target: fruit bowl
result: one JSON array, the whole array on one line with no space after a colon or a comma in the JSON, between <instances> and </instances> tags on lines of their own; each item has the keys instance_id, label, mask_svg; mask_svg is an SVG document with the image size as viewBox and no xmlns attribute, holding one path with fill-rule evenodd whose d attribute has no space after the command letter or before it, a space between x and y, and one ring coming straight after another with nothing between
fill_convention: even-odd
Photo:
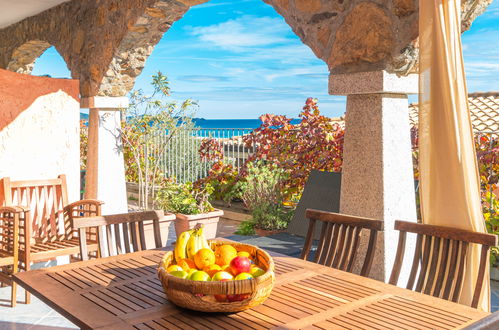
<instances>
[{"instance_id":1,"label":"fruit bowl","mask_svg":"<svg viewBox=\"0 0 499 330\"><path fill-rule=\"evenodd\" d=\"M158 275L168 299L173 303L181 307L193 310L207 312L237 312L251 308L262 303L269 297L275 282L274 263L269 254L263 250L255 246L235 242L211 240L207 242L213 251L219 246L226 245L231 245L239 252L248 252L251 258L256 265L265 271L265 273L257 277L251 279L224 281L198 281L181 278L168 273L167 268L174 264L175 259L173 250L168 252L163 256L158 268ZM232 301L222 302L214 298L217 296L238 297Z\"/></svg>"}]
</instances>

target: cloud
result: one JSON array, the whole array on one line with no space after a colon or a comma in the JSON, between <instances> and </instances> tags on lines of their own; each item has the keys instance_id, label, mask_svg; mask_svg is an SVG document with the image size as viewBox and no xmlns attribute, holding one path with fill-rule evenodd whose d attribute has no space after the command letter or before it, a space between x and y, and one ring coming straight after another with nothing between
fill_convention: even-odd
<instances>
[{"instance_id":1,"label":"cloud","mask_svg":"<svg viewBox=\"0 0 499 330\"><path fill-rule=\"evenodd\" d=\"M285 70L272 70L271 73L264 76L265 79L270 82L274 81L275 79L289 77L303 78L307 77L308 78L318 76L323 79L327 79L328 76L325 70L325 67L321 65L317 65L313 66L292 68Z\"/></svg>"},{"instance_id":2,"label":"cloud","mask_svg":"<svg viewBox=\"0 0 499 330\"><path fill-rule=\"evenodd\" d=\"M227 77L223 76L203 75L187 75L183 76L179 76L178 79L183 81L199 83L212 82L220 82L227 81L230 79Z\"/></svg>"},{"instance_id":3,"label":"cloud","mask_svg":"<svg viewBox=\"0 0 499 330\"><path fill-rule=\"evenodd\" d=\"M258 47L264 47L289 42L288 34L290 29L280 18L262 17L258 17L246 15L214 25L199 27L187 27L190 33L201 41L209 45L233 51L243 51L249 48Z\"/></svg>"}]
</instances>

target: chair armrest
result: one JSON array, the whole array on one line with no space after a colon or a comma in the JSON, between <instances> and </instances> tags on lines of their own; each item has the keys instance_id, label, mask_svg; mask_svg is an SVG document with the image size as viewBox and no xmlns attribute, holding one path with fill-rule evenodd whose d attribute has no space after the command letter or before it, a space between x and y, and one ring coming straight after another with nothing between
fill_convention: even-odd
<instances>
[{"instance_id":1,"label":"chair armrest","mask_svg":"<svg viewBox=\"0 0 499 330\"><path fill-rule=\"evenodd\" d=\"M104 202L99 200L93 199L85 199L71 203L66 206L68 208L72 208L83 205L91 205L100 206L104 204Z\"/></svg>"},{"instance_id":2,"label":"chair armrest","mask_svg":"<svg viewBox=\"0 0 499 330\"><path fill-rule=\"evenodd\" d=\"M0 208L0 213L9 212L17 213L30 211L28 210L30 209L24 206L3 206L1 207Z\"/></svg>"},{"instance_id":3,"label":"chair armrest","mask_svg":"<svg viewBox=\"0 0 499 330\"><path fill-rule=\"evenodd\" d=\"M69 204L64 208L65 212L69 215L69 218L72 218L78 214L79 217L84 216L96 216L101 215L101 205L105 203L99 200L91 199L85 199L83 200L77 201ZM89 208L79 208L82 206L86 206ZM76 214L73 213L76 212Z\"/></svg>"}]
</instances>

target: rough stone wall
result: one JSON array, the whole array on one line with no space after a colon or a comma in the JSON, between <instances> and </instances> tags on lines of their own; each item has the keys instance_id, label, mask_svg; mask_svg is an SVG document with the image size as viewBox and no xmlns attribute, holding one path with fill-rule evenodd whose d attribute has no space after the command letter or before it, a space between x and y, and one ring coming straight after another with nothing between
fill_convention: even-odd
<instances>
[{"instance_id":1,"label":"rough stone wall","mask_svg":"<svg viewBox=\"0 0 499 330\"><path fill-rule=\"evenodd\" d=\"M406 74L417 70L418 52L418 20L419 0L264 0L275 8L285 19L302 41L310 47L316 55L327 63L332 74L341 73L370 71L384 69L393 73ZM492 0L462 0L462 31L469 29L473 20L478 16L483 13Z\"/></svg>"},{"instance_id":2,"label":"rough stone wall","mask_svg":"<svg viewBox=\"0 0 499 330\"><path fill-rule=\"evenodd\" d=\"M61 174L66 174L68 183L68 197L71 202L79 199L80 181L79 164L80 160L79 133L79 97L78 80L56 79L23 75L0 69L0 178L8 176L13 180L25 180L55 178Z\"/></svg>"},{"instance_id":3,"label":"rough stone wall","mask_svg":"<svg viewBox=\"0 0 499 330\"><path fill-rule=\"evenodd\" d=\"M207 2L207 0L73 0L0 30L0 67L22 73L30 73L37 57L50 45L54 45L65 60L75 79L80 79L81 96L123 96L132 88L136 77L140 74L148 57L163 35L175 21L179 20L191 6ZM310 47L316 55L327 63L331 73L362 72L383 69L401 74L412 72L417 68L418 0L262 0L274 7L306 45ZM475 18L482 13L492 0L463 0L463 30L468 29Z\"/></svg>"},{"instance_id":4,"label":"rough stone wall","mask_svg":"<svg viewBox=\"0 0 499 330\"><path fill-rule=\"evenodd\" d=\"M181 3L173 1L156 1L146 8L142 15L139 16L133 25L129 26L127 32L119 44L110 64L104 75L99 89L98 94L104 96L124 96L132 89L136 78L142 71L145 65L146 60L152 52L155 46L161 39L164 33L171 27L172 23L180 19L189 8ZM200 2L189 1L183 2L195 4Z\"/></svg>"}]
</instances>

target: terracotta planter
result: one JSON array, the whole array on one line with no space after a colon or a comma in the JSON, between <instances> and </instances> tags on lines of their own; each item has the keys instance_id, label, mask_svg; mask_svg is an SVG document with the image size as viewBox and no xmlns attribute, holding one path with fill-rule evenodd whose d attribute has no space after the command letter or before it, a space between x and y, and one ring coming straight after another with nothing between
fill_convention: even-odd
<instances>
[{"instance_id":1,"label":"terracotta planter","mask_svg":"<svg viewBox=\"0 0 499 330\"><path fill-rule=\"evenodd\" d=\"M216 209L214 211L207 213L192 215L176 214L175 228L177 239L181 233L187 230L194 228L198 224L203 224L203 231L207 239L212 239L216 237L219 219L224 213L222 210Z\"/></svg>"},{"instance_id":2,"label":"terracotta planter","mask_svg":"<svg viewBox=\"0 0 499 330\"><path fill-rule=\"evenodd\" d=\"M285 230L267 230L256 228L254 228L255 232L258 236L268 236L280 233L285 232Z\"/></svg>"},{"instance_id":3,"label":"terracotta planter","mask_svg":"<svg viewBox=\"0 0 499 330\"><path fill-rule=\"evenodd\" d=\"M175 214L169 213L165 213L163 219L159 220L160 229L162 246L166 246L168 242L167 242L169 231L170 225L174 222L176 218ZM153 220L149 220L144 222L144 231L146 242L146 248L151 249L156 248L154 236Z\"/></svg>"}]
</instances>

